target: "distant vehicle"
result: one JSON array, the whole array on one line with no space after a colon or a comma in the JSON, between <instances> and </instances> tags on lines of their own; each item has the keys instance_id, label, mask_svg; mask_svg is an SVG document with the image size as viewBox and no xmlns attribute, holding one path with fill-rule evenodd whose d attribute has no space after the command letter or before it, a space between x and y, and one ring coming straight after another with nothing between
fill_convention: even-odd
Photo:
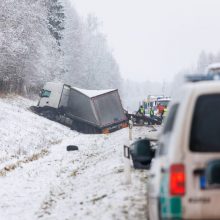
<instances>
[{"instance_id":1,"label":"distant vehicle","mask_svg":"<svg viewBox=\"0 0 220 220\"><path fill-rule=\"evenodd\" d=\"M143 103L145 109L148 110L151 108L156 108L157 104L157 102L158 96L154 95L149 95L148 94L147 99L144 100Z\"/></svg>"},{"instance_id":2,"label":"distant vehicle","mask_svg":"<svg viewBox=\"0 0 220 220\"><path fill-rule=\"evenodd\" d=\"M220 80L220 63L215 63L211 64L207 67L206 72L208 76L209 77L214 79L215 80Z\"/></svg>"},{"instance_id":3,"label":"distant vehicle","mask_svg":"<svg viewBox=\"0 0 220 220\"><path fill-rule=\"evenodd\" d=\"M160 97L162 98L158 98L157 101L157 106L159 104L163 106L168 106L169 103L171 99L170 97Z\"/></svg>"},{"instance_id":4,"label":"distant vehicle","mask_svg":"<svg viewBox=\"0 0 220 220\"><path fill-rule=\"evenodd\" d=\"M196 82L212 80L220 80L220 63L213 63L209 65L208 65L205 71L205 73L199 74L186 75L184 81L189 82Z\"/></svg>"},{"instance_id":5,"label":"distant vehicle","mask_svg":"<svg viewBox=\"0 0 220 220\"><path fill-rule=\"evenodd\" d=\"M89 90L81 89L67 85L62 83L48 82L40 92L40 99L37 106L32 106L31 110L52 120L59 122L68 126L75 130L85 133L108 133L117 130L121 128L127 127L127 118L123 109L119 95L117 89L103 90Z\"/></svg>"},{"instance_id":6,"label":"distant vehicle","mask_svg":"<svg viewBox=\"0 0 220 220\"><path fill-rule=\"evenodd\" d=\"M126 114L128 119L133 121L135 127L136 126L145 126L146 124L149 125L160 125L162 124L162 120L161 118L156 116L153 118L150 117L146 115L139 114L138 112L134 114L129 113L127 112Z\"/></svg>"},{"instance_id":7,"label":"distant vehicle","mask_svg":"<svg viewBox=\"0 0 220 220\"><path fill-rule=\"evenodd\" d=\"M164 97L162 98L158 98L157 103L157 114L161 115L163 112L165 108L167 108L171 100L171 98L169 97Z\"/></svg>"},{"instance_id":8,"label":"distant vehicle","mask_svg":"<svg viewBox=\"0 0 220 220\"><path fill-rule=\"evenodd\" d=\"M156 115L157 113L159 116L168 105L171 99L170 97L162 96L163 95L159 96L155 96L149 95L147 99L143 101L144 106L148 113L149 115L150 107L151 109L152 107L155 112Z\"/></svg>"},{"instance_id":9,"label":"distant vehicle","mask_svg":"<svg viewBox=\"0 0 220 220\"><path fill-rule=\"evenodd\" d=\"M220 210L218 206L220 199L220 137L219 133L220 129L220 82L216 81L203 81L205 82L187 83L176 93L176 97L172 98L169 108L169 112L162 131L160 135L156 152L156 157L152 161L148 181L148 214L150 220L173 219L220 219Z\"/></svg>"}]
</instances>

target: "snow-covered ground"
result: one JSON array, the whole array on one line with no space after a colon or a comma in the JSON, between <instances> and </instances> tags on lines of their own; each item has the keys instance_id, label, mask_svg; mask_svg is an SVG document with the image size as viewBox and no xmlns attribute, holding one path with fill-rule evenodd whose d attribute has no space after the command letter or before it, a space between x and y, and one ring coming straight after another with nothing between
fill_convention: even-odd
<instances>
[{"instance_id":1,"label":"snow-covered ground","mask_svg":"<svg viewBox=\"0 0 220 220\"><path fill-rule=\"evenodd\" d=\"M125 185L123 146L128 140L128 128L106 135L89 135L81 134L64 126L34 114L27 110L29 106L37 104L29 100L19 97L0 98L0 147L1 151L0 158L0 220L32 220L36 219L51 220L85 220L90 219L97 220L146 219L146 184L147 178L146 171L132 171L132 185ZM136 127L134 130L134 137L144 136L152 133L150 128ZM78 145L79 151L66 152L66 145Z\"/></svg>"}]
</instances>

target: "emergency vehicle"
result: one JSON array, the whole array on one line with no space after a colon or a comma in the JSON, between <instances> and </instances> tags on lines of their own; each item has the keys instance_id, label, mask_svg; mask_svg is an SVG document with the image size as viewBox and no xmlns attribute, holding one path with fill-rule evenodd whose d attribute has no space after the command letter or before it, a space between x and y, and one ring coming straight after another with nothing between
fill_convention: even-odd
<instances>
[{"instance_id":1,"label":"emergency vehicle","mask_svg":"<svg viewBox=\"0 0 220 220\"><path fill-rule=\"evenodd\" d=\"M170 97L161 96L157 96L149 95L146 100L145 99L143 103L145 110L146 108L146 112L149 113L150 107L151 109L152 107L155 112L155 114L159 114L160 115L168 105L171 99L170 98Z\"/></svg>"}]
</instances>

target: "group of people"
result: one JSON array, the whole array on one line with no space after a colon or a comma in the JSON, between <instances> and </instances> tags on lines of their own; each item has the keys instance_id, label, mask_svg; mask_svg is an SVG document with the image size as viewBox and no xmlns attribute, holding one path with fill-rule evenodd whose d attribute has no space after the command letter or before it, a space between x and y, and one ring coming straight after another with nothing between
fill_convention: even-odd
<instances>
[{"instance_id":1,"label":"group of people","mask_svg":"<svg viewBox=\"0 0 220 220\"><path fill-rule=\"evenodd\" d=\"M162 106L162 109L161 106L158 106L158 113L160 114L158 114L161 118L162 119L166 116L168 111L167 110L167 106ZM138 114L143 115L145 115L145 109L142 104L139 108L138 113ZM150 118L154 118L155 115L153 107L150 107L149 113L150 117Z\"/></svg>"}]
</instances>

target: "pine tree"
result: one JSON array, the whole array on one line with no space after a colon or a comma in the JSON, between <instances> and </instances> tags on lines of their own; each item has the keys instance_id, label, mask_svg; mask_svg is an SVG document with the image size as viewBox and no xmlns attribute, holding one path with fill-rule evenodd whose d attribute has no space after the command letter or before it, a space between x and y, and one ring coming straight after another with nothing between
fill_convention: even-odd
<instances>
[{"instance_id":1,"label":"pine tree","mask_svg":"<svg viewBox=\"0 0 220 220\"><path fill-rule=\"evenodd\" d=\"M0 82L6 85L5 90L17 92L17 84L21 82L27 87L35 88L45 83L45 81L51 80L55 78L62 68L60 63L59 54L56 42L48 30L47 13L47 8L45 4L45 0L22 0L18 1L6 0L4 1L0 1L0 19L4 22L0 22L0 73Z\"/></svg>"},{"instance_id":2,"label":"pine tree","mask_svg":"<svg viewBox=\"0 0 220 220\"><path fill-rule=\"evenodd\" d=\"M62 38L63 38L63 33L62 33L64 29L64 21L65 19L64 8L62 4L59 0L51 0L47 3L48 5L48 27L52 35L56 40L58 45L60 46Z\"/></svg>"}]
</instances>

